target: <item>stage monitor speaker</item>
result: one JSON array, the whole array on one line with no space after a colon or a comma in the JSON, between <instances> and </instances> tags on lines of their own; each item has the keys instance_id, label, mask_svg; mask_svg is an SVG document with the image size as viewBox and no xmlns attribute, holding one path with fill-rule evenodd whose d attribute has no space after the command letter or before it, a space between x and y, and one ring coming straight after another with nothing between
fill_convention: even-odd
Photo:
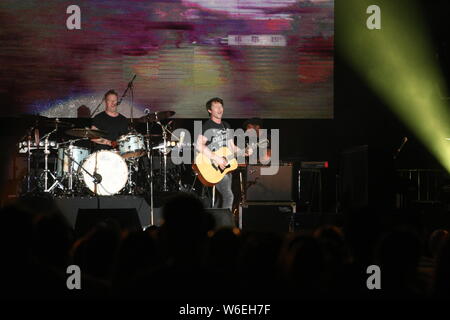
<instances>
[{"instance_id":1,"label":"stage monitor speaker","mask_svg":"<svg viewBox=\"0 0 450 320\"><path fill-rule=\"evenodd\" d=\"M55 198L55 202L58 207L65 216L71 227L74 228L78 211L80 209L127 209L132 208L137 210L142 228L151 225L151 209L148 202L142 197L136 196L118 195L116 196L86 197L67 197ZM162 218L161 216L162 212L161 208L154 207L153 224L159 226L162 222Z\"/></svg>"},{"instance_id":2,"label":"stage monitor speaker","mask_svg":"<svg viewBox=\"0 0 450 320\"><path fill-rule=\"evenodd\" d=\"M292 190L293 168L292 163L279 164L278 172L274 175L261 175L261 169L265 166L259 165L247 165L246 186L247 186L246 193L246 201L288 201L292 200Z\"/></svg>"},{"instance_id":3,"label":"stage monitor speaker","mask_svg":"<svg viewBox=\"0 0 450 320\"><path fill-rule=\"evenodd\" d=\"M88 232L95 226L102 222L112 221L116 223L120 226L122 230L137 231L142 230L142 228L138 215L136 208L120 209L110 209L79 209L78 212L75 225L75 234L79 237L84 235Z\"/></svg>"},{"instance_id":4,"label":"stage monitor speaker","mask_svg":"<svg viewBox=\"0 0 450 320\"><path fill-rule=\"evenodd\" d=\"M266 203L248 203L239 207L239 225L242 230L248 232L268 232L283 233L293 231L293 221L296 208L296 202L282 202L278 203L274 202L268 202Z\"/></svg>"},{"instance_id":5,"label":"stage monitor speaker","mask_svg":"<svg viewBox=\"0 0 450 320\"><path fill-rule=\"evenodd\" d=\"M204 210L213 216L215 224L215 228L216 230L220 228L231 228L235 227L234 217L229 209L223 209L209 208Z\"/></svg>"}]
</instances>

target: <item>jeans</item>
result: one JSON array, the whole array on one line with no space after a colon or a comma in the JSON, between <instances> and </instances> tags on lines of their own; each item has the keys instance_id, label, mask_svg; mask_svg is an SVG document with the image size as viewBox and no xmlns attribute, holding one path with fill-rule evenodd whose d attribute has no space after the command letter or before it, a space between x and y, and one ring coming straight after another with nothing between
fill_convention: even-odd
<instances>
[{"instance_id":1,"label":"jeans","mask_svg":"<svg viewBox=\"0 0 450 320\"><path fill-rule=\"evenodd\" d=\"M220 208L227 208L231 210L232 210L232 208L234 197L232 190L232 175L233 174L229 173L225 175L225 176L219 183L215 185L216 189L221 196L222 200L222 204ZM219 208L219 201L217 201L217 195L215 201L214 206L215 208Z\"/></svg>"}]
</instances>

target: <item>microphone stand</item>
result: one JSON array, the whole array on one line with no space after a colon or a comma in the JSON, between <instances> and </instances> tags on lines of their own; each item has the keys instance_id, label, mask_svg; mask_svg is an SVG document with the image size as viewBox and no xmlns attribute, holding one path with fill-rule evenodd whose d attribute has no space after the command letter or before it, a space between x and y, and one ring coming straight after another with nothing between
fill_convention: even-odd
<instances>
[{"instance_id":1,"label":"microphone stand","mask_svg":"<svg viewBox=\"0 0 450 320\"><path fill-rule=\"evenodd\" d=\"M44 192L49 193L56 187L60 187L62 190L66 189L64 187L48 168L48 157L50 153L49 148L48 150L49 142L49 137L58 130L58 124L56 124L54 130L47 134L42 138L44 141ZM49 173L52 178L54 182L52 186L49 189L48 184L48 177Z\"/></svg>"},{"instance_id":2,"label":"microphone stand","mask_svg":"<svg viewBox=\"0 0 450 320\"><path fill-rule=\"evenodd\" d=\"M34 127L31 127L27 135L27 193L30 193L31 189L31 181L30 183L31 177L31 133L34 129Z\"/></svg>"},{"instance_id":3,"label":"microphone stand","mask_svg":"<svg viewBox=\"0 0 450 320\"><path fill-rule=\"evenodd\" d=\"M131 95L132 99L130 116L131 118L131 126L134 130L133 123L133 100L134 96L133 87L133 82L135 79L137 75L135 74L131 81L128 83L127 87L122 95L119 100L117 104L117 106L119 106L126 95L129 89L131 89Z\"/></svg>"},{"instance_id":4,"label":"microphone stand","mask_svg":"<svg viewBox=\"0 0 450 320\"><path fill-rule=\"evenodd\" d=\"M153 168L152 153L151 155L152 149L150 143L150 131L148 118L147 117L146 125L147 139L146 137L147 149L147 158L149 159L150 163L150 178L149 176L150 186L150 225L154 226L154 211L153 190Z\"/></svg>"}]
</instances>

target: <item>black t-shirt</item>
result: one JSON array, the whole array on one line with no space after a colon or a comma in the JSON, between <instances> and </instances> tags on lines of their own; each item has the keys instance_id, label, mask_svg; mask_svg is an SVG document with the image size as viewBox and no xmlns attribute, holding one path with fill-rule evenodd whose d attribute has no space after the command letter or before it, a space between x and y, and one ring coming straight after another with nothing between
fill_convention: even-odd
<instances>
[{"instance_id":1,"label":"black t-shirt","mask_svg":"<svg viewBox=\"0 0 450 320\"><path fill-rule=\"evenodd\" d=\"M231 127L226 121L222 121L220 125L210 119L203 123L203 130L202 135L208 139L206 145L211 151L215 151L222 147L227 146L227 141L231 139L231 138L227 132L227 129L230 129Z\"/></svg>"},{"instance_id":2,"label":"black t-shirt","mask_svg":"<svg viewBox=\"0 0 450 320\"><path fill-rule=\"evenodd\" d=\"M92 125L99 129L107 132L107 134L104 138L112 141L116 141L120 136L126 134L128 131L128 119L120 113L117 117L112 117L108 115L104 110L93 118ZM101 145L101 149L109 149L107 145Z\"/></svg>"}]
</instances>

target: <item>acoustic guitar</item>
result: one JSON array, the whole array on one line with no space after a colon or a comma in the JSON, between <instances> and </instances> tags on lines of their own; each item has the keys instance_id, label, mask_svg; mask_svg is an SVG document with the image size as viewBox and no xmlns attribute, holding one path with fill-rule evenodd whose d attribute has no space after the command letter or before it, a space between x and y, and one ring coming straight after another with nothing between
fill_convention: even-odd
<instances>
[{"instance_id":1,"label":"acoustic guitar","mask_svg":"<svg viewBox=\"0 0 450 320\"><path fill-rule=\"evenodd\" d=\"M226 160L227 166L223 169L215 162L202 153L198 153L195 158L194 164L192 166L194 170L198 175L199 180L206 186L213 186L218 183L223 179L225 175L237 169L238 167L238 162L235 153L227 147L222 147L217 150L211 153L214 155L220 156ZM269 140L265 139L256 144L249 145L245 150L241 150L241 153L244 154L251 148L255 150L254 146L260 146L263 144L267 144Z\"/></svg>"}]
</instances>

